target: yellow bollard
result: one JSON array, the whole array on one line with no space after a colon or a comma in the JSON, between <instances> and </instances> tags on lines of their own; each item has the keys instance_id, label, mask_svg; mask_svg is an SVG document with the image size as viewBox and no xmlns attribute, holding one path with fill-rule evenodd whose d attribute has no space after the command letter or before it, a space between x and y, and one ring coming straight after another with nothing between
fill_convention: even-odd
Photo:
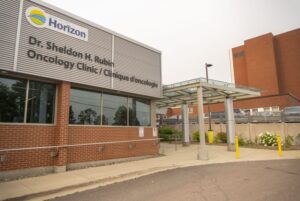
<instances>
[{"instance_id":1,"label":"yellow bollard","mask_svg":"<svg viewBox=\"0 0 300 201\"><path fill-rule=\"evenodd\" d=\"M236 154L236 158L239 159L240 157L239 145L238 136L235 136L235 142Z\"/></svg>"},{"instance_id":2,"label":"yellow bollard","mask_svg":"<svg viewBox=\"0 0 300 201\"><path fill-rule=\"evenodd\" d=\"M212 144L214 141L214 134L212 130L208 130L210 131L207 131L208 141L209 144Z\"/></svg>"},{"instance_id":3,"label":"yellow bollard","mask_svg":"<svg viewBox=\"0 0 300 201\"><path fill-rule=\"evenodd\" d=\"M277 139L278 151L278 155L281 156L282 156L282 150L281 143L281 139L280 135L277 135Z\"/></svg>"}]
</instances>

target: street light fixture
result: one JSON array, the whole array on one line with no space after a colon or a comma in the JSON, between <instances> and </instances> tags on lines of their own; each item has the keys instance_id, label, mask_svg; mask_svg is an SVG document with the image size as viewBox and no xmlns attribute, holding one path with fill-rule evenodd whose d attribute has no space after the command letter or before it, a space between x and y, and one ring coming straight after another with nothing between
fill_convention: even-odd
<instances>
[{"instance_id":1,"label":"street light fixture","mask_svg":"<svg viewBox=\"0 0 300 201\"><path fill-rule=\"evenodd\" d=\"M207 105L208 109L208 113L209 127L209 131L212 131L211 126L211 117L210 108L210 104L208 100ZM205 63L206 73L206 80L208 84L208 68L214 66L211 64Z\"/></svg>"}]
</instances>

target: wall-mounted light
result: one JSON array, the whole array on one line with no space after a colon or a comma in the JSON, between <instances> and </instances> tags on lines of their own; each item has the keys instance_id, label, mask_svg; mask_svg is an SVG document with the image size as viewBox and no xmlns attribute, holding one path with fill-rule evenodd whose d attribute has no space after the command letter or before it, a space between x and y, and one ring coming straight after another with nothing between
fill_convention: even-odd
<instances>
[{"instance_id":1,"label":"wall-mounted light","mask_svg":"<svg viewBox=\"0 0 300 201\"><path fill-rule=\"evenodd\" d=\"M128 146L129 149L132 149L136 147L136 143L129 143Z\"/></svg>"},{"instance_id":2,"label":"wall-mounted light","mask_svg":"<svg viewBox=\"0 0 300 201\"><path fill-rule=\"evenodd\" d=\"M98 152L100 152L101 153L105 151L105 145L101 145L100 147L99 145Z\"/></svg>"},{"instance_id":3,"label":"wall-mounted light","mask_svg":"<svg viewBox=\"0 0 300 201\"><path fill-rule=\"evenodd\" d=\"M50 154L51 157L53 158L57 157L59 152L58 153L58 149L51 149Z\"/></svg>"},{"instance_id":4,"label":"wall-mounted light","mask_svg":"<svg viewBox=\"0 0 300 201\"><path fill-rule=\"evenodd\" d=\"M1 155L0 156L0 162L2 163L7 161L7 156L3 154Z\"/></svg>"}]
</instances>

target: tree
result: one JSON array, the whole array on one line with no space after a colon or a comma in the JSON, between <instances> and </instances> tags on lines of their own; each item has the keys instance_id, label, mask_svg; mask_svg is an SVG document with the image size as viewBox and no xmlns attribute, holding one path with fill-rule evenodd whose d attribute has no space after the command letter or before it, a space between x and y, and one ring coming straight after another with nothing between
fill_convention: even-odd
<instances>
[{"instance_id":1,"label":"tree","mask_svg":"<svg viewBox=\"0 0 300 201\"><path fill-rule=\"evenodd\" d=\"M69 109L69 122L70 124L74 124L76 121L74 113L72 106L70 106Z\"/></svg>"},{"instance_id":2,"label":"tree","mask_svg":"<svg viewBox=\"0 0 300 201\"><path fill-rule=\"evenodd\" d=\"M22 122L23 120L24 115L25 99L25 93L24 82L18 81L16 83L11 86L11 88L4 84L0 82L0 121L5 122Z\"/></svg>"},{"instance_id":3,"label":"tree","mask_svg":"<svg viewBox=\"0 0 300 201\"><path fill-rule=\"evenodd\" d=\"M117 110L115 114L114 121L113 125L127 125L127 108L123 105L121 106L120 106Z\"/></svg>"},{"instance_id":4,"label":"tree","mask_svg":"<svg viewBox=\"0 0 300 201\"><path fill-rule=\"evenodd\" d=\"M114 121L113 125L127 125L127 107L123 105L117 109L117 110L114 117ZM140 124L140 123L136 117L135 113L130 107L129 110L129 125L134 125L139 126Z\"/></svg>"},{"instance_id":5,"label":"tree","mask_svg":"<svg viewBox=\"0 0 300 201\"><path fill-rule=\"evenodd\" d=\"M80 112L80 115L79 113L78 118L81 124L99 124L99 122L97 122L97 112L90 108L86 109Z\"/></svg>"}]
</instances>

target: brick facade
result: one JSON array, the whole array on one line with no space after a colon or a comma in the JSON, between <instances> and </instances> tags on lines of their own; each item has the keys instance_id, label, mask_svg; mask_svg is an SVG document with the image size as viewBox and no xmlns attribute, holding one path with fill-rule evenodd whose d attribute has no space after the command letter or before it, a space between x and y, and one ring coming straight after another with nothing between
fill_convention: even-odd
<instances>
[{"instance_id":1,"label":"brick facade","mask_svg":"<svg viewBox=\"0 0 300 201\"><path fill-rule=\"evenodd\" d=\"M19 148L45 147L50 146L76 145L80 144L81 146L27 150L23 150L0 152L0 155L5 156L6 160L0 163L0 171L4 171L28 168L41 167L63 167L69 164L76 163L111 159L124 158L137 156L158 155L159 146L157 143L157 137L153 135L153 129L150 127L144 127L144 137L139 137L139 127L94 126L74 125L69 125L69 103L71 83L63 82L57 85L56 117L56 121L54 125L25 124L0 124L0 150ZM88 145L86 144L95 143L121 141L133 141L131 140L146 140L135 142L115 143L104 145ZM58 152L56 156L50 154ZM146 139L154 139L147 141Z\"/></svg>"},{"instance_id":2,"label":"brick facade","mask_svg":"<svg viewBox=\"0 0 300 201\"><path fill-rule=\"evenodd\" d=\"M235 83L246 86L255 87L262 90L262 96L286 94L291 94L300 100L300 90L298 82L300 76L300 72L299 68L300 64L300 29L296 29L291 31L274 36L274 35L270 33L250 39L245 41L243 45L232 49Z\"/></svg>"}]
</instances>

